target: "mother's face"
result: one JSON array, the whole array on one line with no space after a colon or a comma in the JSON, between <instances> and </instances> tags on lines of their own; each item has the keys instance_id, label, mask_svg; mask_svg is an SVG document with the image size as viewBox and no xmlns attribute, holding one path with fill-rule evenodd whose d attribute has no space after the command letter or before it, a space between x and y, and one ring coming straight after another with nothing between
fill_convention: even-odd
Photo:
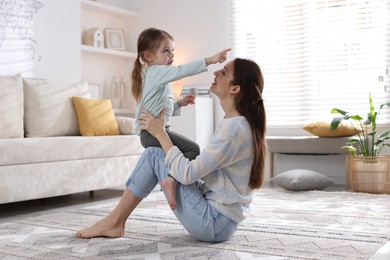
<instances>
[{"instance_id":1,"label":"mother's face","mask_svg":"<svg viewBox=\"0 0 390 260\"><path fill-rule=\"evenodd\" d=\"M223 68L214 72L214 77L215 75L214 81L210 87L210 91L219 97L220 99L230 94L230 88L232 87L231 83L233 79L234 71L234 60L233 60L229 62L228 62Z\"/></svg>"}]
</instances>

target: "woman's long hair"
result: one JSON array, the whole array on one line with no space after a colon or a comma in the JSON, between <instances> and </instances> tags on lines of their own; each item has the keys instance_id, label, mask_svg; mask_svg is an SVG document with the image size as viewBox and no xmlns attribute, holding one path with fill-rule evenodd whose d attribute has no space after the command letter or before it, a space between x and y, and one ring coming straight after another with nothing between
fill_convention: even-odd
<instances>
[{"instance_id":1,"label":"woman's long hair","mask_svg":"<svg viewBox=\"0 0 390 260\"><path fill-rule=\"evenodd\" d=\"M143 87L143 66L142 61L145 63L144 54L147 51L152 52L158 48L164 39L168 39L173 40L172 36L166 32L162 30L153 28L146 29L139 35L137 43L137 58L135 59L132 74L132 93L136 101L138 102L141 100Z\"/></svg>"},{"instance_id":2,"label":"woman's long hair","mask_svg":"<svg viewBox=\"0 0 390 260\"><path fill-rule=\"evenodd\" d=\"M264 81L262 72L258 64L251 60L236 58L234 61L234 78L232 84L240 86L240 91L236 96L235 102L237 110L241 115L245 116L250 125L252 131L254 158L250 176L249 187L253 189L261 188L264 178L264 172L266 156L266 142L265 138L266 124L266 116L262 93L264 86Z\"/></svg>"}]
</instances>

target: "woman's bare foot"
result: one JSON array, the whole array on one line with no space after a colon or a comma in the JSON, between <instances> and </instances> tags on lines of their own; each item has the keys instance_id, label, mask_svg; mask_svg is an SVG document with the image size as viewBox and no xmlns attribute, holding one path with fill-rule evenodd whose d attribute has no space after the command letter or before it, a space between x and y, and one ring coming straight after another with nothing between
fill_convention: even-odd
<instances>
[{"instance_id":1,"label":"woman's bare foot","mask_svg":"<svg viewBox=\"0 0 390 260\"><path fill-rule=\"evenodd\" d=\"M176 209L176 199L175 197L176 193L176 189L177 181L172 177L168 176L168 177L163 180L162 180L161 184L162 188L166 191L168 203L169 204L171 209L173 210Z\"/></svg>"},{"instance_id":2,"label":"woman's bare foot","mask_svg":"<svg viewBox=\"0 0 390 260\"><path fill-rule=\"evenodd\" d=\"M76 233L76 236L80 238L87 238L102 237L106 237L115 238L120 237L124 235L124 225L120 225L120 226L114 224L106 218L104 218L91 226L87 228L81 230Z\"/></svg>"}]
</instances>

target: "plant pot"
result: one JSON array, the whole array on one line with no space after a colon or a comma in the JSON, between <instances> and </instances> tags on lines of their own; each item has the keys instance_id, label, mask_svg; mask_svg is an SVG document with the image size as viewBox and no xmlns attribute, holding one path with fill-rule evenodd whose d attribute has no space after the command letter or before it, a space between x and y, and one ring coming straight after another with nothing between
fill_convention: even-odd
<instances>
[{"instance_id":1,"label":"plant pot","mask_svg":"<svg viewBox=\"0 0 390 260\"><path fill-rule=\"evenodd\" d=\"M379 194L390 194L390 155L385 156L371 157L349 157L348 168L348 173L352 180L352 189L357 192L363 192Z\"/></svg>"}]
</instances>

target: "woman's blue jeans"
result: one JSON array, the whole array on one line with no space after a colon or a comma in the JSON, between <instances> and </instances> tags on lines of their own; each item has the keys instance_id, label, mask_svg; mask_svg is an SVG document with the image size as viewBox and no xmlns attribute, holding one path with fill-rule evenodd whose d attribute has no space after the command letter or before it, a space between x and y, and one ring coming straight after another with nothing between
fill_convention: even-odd
<instances>
[{"instance_id":1,"label":"woman's blue jeans","mask_svg":"<svg viewBox=\"0 0 390 260\"><path fill-rule=\"evenodd\" d=\"M212 242L219 242L227 240L233 235L237 228L237 223L220 213L209 204L198 188L197 183L189 185L183 185L178 182L176 193L176 208L173 212L184 227L193 237L201 241ZM137 197L143 199L147 197L157 184L167 177L168 173L168 169L164 162L165 154L161 148L153 147L148 147L141 156L136 166L126 184L127 188Z\"/></svg>"}]
</instances>

